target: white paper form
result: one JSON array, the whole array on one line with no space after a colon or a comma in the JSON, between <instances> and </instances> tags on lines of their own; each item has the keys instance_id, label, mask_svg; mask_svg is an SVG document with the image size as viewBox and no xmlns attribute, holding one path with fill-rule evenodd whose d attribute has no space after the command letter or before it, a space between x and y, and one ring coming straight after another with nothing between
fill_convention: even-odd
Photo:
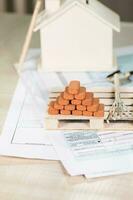
<instances>
[{"instance_id":1,"label":"white paper form","mask_svg":"<svg viewBox=\"0 0 133 200\"><path fill-rule=\"evenodd\" d=\"M86 177L96 177L107 176L115 174L120 174L124 173L133 172L133 132L107 132L85 131L67 131L63 133L59 132L49 134L52 143L53 143L59 158L70 175L74 176L75 175L86 175Z\"/></svg>"},{"instance_id":2,"label":"white paper form","mask_svg":"<svg viewBox=\"0 0 133 200\"><path fill-rule=\"evenodd\" d=\"M6 121L3 130L2 135L0 139L0 154L3 155L11 156L28 158L57 160L58 158L55 152L53 147L48 138L49 131L45 131L45 130L41 120L40 117L39 113L34 110L35 107L30 95L27 94L25 89L21 81L19 81L12 101Z\"/></svg>"}]
</instances>

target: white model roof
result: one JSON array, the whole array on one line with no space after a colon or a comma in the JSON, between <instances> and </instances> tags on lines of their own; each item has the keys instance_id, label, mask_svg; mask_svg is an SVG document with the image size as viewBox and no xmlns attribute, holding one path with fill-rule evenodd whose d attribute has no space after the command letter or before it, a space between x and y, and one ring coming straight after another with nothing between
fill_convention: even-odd
<instances>
[{"instance_id":1,"label":"white model roof","mask_svg":"<svg viewBox=\"0 0 133 200\"><path fill-rule=\"evenodd\" d=\"M74 6L79 6L83 9L84 9L88 12L92 14L92 15L96 17L104 23L109 26L113 29L118 32L120 31L120 18L118 14L117 14L107 7L103 5L103 4L96 0L89 0L89 2L87 5L86 0L63 0L61 5L59 9L55 12L51 14L50 12L50 14L46 11L45 10L41 12L37 19L36 24L34 31L37 31L42 27L47 25L54 20L62 15Z\"/></svg>"}]
</instances>

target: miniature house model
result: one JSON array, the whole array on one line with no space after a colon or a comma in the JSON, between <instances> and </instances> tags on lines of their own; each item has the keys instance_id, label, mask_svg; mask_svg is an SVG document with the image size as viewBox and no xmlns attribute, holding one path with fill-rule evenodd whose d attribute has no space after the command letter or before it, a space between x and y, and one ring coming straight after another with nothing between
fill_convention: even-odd
<instances>
[{"instance_id":1,"label":"miniature house model","mask_svg":"<svg viewBox=\"0 0 133 200\"><path fill-rule=\"evenodd\" d=\"M45 11L42 11L38 17L34 31L40 30L41 38L41 65L44 70L49 71L107 71L114 70L113 59L113 31L120 32L120 19L118 15L108 8L96 0L45 0Z\"/></svg>"}]
</instances>

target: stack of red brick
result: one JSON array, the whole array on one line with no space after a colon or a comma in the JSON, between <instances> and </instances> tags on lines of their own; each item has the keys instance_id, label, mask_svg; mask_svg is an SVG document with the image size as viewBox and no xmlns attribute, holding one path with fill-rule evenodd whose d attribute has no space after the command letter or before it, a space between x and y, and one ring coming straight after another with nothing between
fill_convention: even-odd
<instances>
[{"instance_id":1,"label":"stack of red brick","mask_svg":"<svg viewBox=\"0 0 133 200\"><path fill-rule=\"evenodd\" d=\"M68 87L65 88L65 91L60 94L55 101L50 102L48 112L51 115L59 115L57 114L66 115L79 115L88 116L103 117L104 115L104 105L102 104L100 104L99 98L95 98L93 93L91 92L87 92L85 87L81 87L79 81L71 81Z\"/></svg>"}]
</instances>

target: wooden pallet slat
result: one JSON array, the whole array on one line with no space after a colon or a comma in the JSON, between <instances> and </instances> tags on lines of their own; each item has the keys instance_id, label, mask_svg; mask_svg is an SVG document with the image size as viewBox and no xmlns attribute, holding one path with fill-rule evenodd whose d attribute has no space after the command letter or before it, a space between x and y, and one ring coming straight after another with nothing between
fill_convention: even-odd
<instances>
[{"instance_id":1,"label":"wooden pallet slat","mask_svg":"<svg viewBox=\"0 0 133 200\"><path fill-rule=\"evenodd\" d=\"M114 99L115 98L115 94L111 92L106 93L108 92L96 92L95 91L94 96L101 98L104 98L102 99L107 98L113 98ZM133 93L121 93L121 98L124 99L130 98L133 99ZM60 93L56 93L58 92L54 93L50 93L49 95L49 98L57 98L55 97L59 96Z\"/></svg>"},{"instance_id":2,"label":"wooden pallet slat","mask_svg":"<svg viewBox=\"0 0 133 200\"><path fill-rule=\"evenodd\" d=\"M86 90L94 93L104 93L102 92L107 93L114 93L115 92L115 88L113 87L104 87L101 86L97 87L90 87L92 88L86 87ZM120 89L120 93L133 93L133 86L121 86ZM52 88L52 92L51 90L50 93L58 93L63 92L64 88L60 88L54 87L56 88Z\"/></svg>"},{"instance_id":3,"label":"wooden pallet slat","mask_svg":"<svg viewBox=\"0 0 133 200\"><path fill-rule=\"evenodd\" d=\"M107 98L100 98L100 102L104 104L105 105L109 105L107 106L111 105L110 106L113 104L114 100L115 99ZM133 104L133 99L127 98L126 99L122 99L125 105L130 106L132 106ZM56 98L57 97L53 98L51 98L50 97L49 102L51 101L54 101Z\"/></svg>"}]
</instances>

